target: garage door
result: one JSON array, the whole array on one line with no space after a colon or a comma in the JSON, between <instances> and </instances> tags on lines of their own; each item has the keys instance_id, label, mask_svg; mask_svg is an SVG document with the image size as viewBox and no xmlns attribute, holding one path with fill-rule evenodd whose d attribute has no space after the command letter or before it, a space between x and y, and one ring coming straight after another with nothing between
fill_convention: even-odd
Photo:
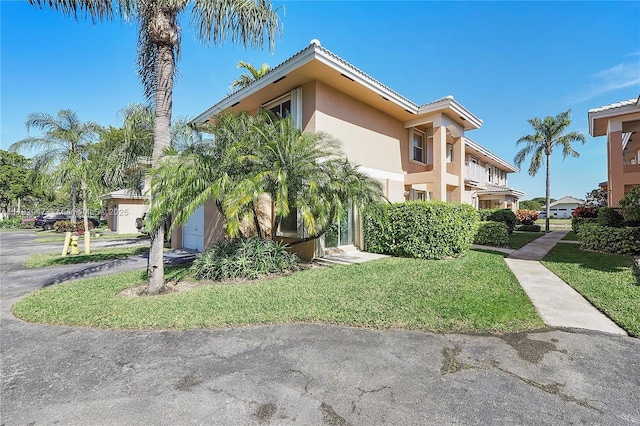
<instances>
[{"instance_id":1,"label":"garage door","mask_svg":"<svg viewBox=\"0 0 640 426\"><path fill-rule=\"evenodd\" d=\"M201 252L204 250L204 207L200 207L190 216L183 228L183 248L197 250Z\"/></svg>"}]
</instances>

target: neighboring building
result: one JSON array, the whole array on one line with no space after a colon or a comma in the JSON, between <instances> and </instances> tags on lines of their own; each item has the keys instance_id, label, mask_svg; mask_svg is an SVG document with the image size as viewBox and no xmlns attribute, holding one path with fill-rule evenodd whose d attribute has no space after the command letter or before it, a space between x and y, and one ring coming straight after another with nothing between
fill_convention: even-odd
<instances>
[{"instance_id":1,"label":"neighboring building","mask_svg":"<svg viewBox=\"0 0 640 426\"><path fill-rule=\"evenodd\" d=\"M101 197L107 204L107 225L110 230L119 234L134 234L139 232L136 226L136 218L141 218L148 209L148 197L144 195L138 195L126 189L116 191L106 194Z\"/></svg>"},{"instance_id":2,"label":"neighboring building","mask_svg":"<svg viewBox=\"0 0 640 426\"><path fill-rule=\"evenodd\" d=\"M621 199L633 186L640 185L640 132L640 97L607 105L589 110L588 115L590 136L607 136L607 161L608 179L606 185L608 192L608 205L615 208Z\"/></svg>"},{"instance_id":3,"label":"neighboring building","mask_svg":"<svg viewBox=\"0 0 640 426\"><path fill-rule=\"evenodd\" d=\"M342 141L343 149L351 162L360 165L360 169L381 182L386 196L391 202L410 200L438 200L471 204L478 208L518 208L518 200L524 194L507 186L507 175L518 169L467 137L466 132L479 128L483 122L453 98L448 96L421 106L402 96L320 45L316 39L311 44L248 86L226 97L191 121L199 126L215 119L216 115L224 111L257 113L266 109L292 118L294 123L306 132L323 131ZM335 245L363 247L357 214L355 210L346 221ZM215 232L208 220L202 227L205 236ZM307 248L311 254L322 254L321 248ZM276 231L284 238L287 234L287 230Z\"/></svg>"},{"instance_id":4,"label":"neighboring building","mask_svg":"<svg viewBox=\"0 0 640 426\"><path fill-rule=\"evenodd\" d=\"M584 205L585 201L580 199L575 198L570 196L566 196L549 204L550 215L559 218L570 218L574 210L579 206ZM546 212L546 206L542 207L542 211Z\"/></svg>"}]
</instances>

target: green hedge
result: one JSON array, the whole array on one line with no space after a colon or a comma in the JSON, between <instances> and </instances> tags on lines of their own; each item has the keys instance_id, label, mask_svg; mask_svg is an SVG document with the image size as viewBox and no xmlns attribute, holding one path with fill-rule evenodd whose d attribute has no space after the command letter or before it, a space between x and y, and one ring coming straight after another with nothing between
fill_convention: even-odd
<instances>
[{"instance_id":1,"label":"green hedge","mask_svg":"<svg viewBox=\"0 0 640 426\"><path fill-rule=\"evenodd\" d=\"M513 233L515 227L518 222L515 214L512 210L508 209L484 209L477 211L480 217L480 221L485 221L502 222L506 224L508 229L509 234Z\"/></svg>"},{"instance_id":2,"label":"green hedge","mask_svg":"<svg viewBox=\"0 0 640 426\"><path fill-rule=\"evenodd\" d=\"M506 224L502 222L488 221L480 222L477 233L473 242L476 244L499 247L502 247L507 245L509 241L508 228Z\"/></svg>"},{"instance_id":3,"label":"green hedge","mask_svg":"<svg viewBox=\"0 0 640 426\"><path fill-rule=\"evenodd\" d=\"M22 217L15 217L13 218L9 218L1 220L0 221L0 228L5 229L20 229L22 226Z\"/></svg>"},{"instance_id":4,"label":"green hedge","mask_svg":"<svg viewBox=\"0 0 640 426\"><path fill-rule=\"evenodd\" d=\"M578 235L581 228L583 224L597 224L598 220L597 218L589 217L573 217L571 221L571 226L573 231Z\"/></svg>"},{"instance_id":5,"label":"green hedge","mask_svg":"<svg viewBox=\"0 0 640 426\"><path fill-rule=\"evenodd\" d=\"M539 225L532 224L528 224L526 225L520 225L516 227L517 232L518 231L533 232L541 232L541 226Z\"/></svg>"},{"instance_id":6,"label":"green hedge","mask_svg":"<svg viewBox=\"0 0 640 426\"><path fill-rule=\"evenodd\" d=\"M597 221L598 225L603 226L610 227L614 227L618 228L623 226L624 219L622 215L619 211L619 209L607 207L601 207L598 212Z\"/></svg>"},{"instance_id":7,"label":"green hedge","mask_svg":"<svg viewBox=\"0 0 640 426\"><path fill-rule=\"evenodd\" d=\"M469 250L476 232L478 223L478 215L474 208L467 204L458 204L435 201L411 201L402 203L389 204L383 205L380 212L375 218L371 213L365 212L364 219L364 237L366 250L371 252L388 254L396 256L429 259L441 259L446 257L457 256Z\"/></svg>"},{"instance_id":8,"label":"green hedge","mask_svg":"<svg viewBox=\"0 0 640 426\"><path fill-rule=\"evenodd\" d=\"M578 238L583 249L609 253L626 255L640 253L640 228L634 227L623 227L619 228L600 226L595 223L586 223L581 226Z\"/></svg>"}]
</instances>

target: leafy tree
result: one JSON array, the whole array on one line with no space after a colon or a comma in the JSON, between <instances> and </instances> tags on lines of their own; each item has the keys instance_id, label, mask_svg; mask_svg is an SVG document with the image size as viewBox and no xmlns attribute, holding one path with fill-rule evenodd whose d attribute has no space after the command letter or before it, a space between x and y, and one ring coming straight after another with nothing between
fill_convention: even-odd
<instances>
[{"instance_id":1,"label":"leafy tree","mask_svg":"<svg viewBox=\"0 0 640 426\"><path fill-rule=\"evenodd\" d=\"M589 206L593 206L598 208L602 207L606 207L608 203L608 193L600 188L596 188L586 194L585 201L585 205Z\"/></svg>"},{"instance_id":2,"label":"leafy tree","mask_svg":"<svg viewBox=\"0 0 640 426\"><path fill-rule=\"evenodd\" d=\"M352 204L361 208L383 200L380 183L360 172L346 160L336 141L323 133L305 133L295 127L290 119L276 119L270 114L250 115L243 113L238 115L224 114L217 117L216 124L206 130L215 136L212 142L205 141L178 155L167 157L153 175L151 188L158 194L157 203L150 209L150 221L158 223L165 211L175 212L173 225L184 223L192 213L209 199L213 199L226 220L227 233L230 237L243 236L250 228L261 238L274 238L280 224L295 208L302 219L305 236L288 244L293 245L320 237L339 219L345 207ZM260 218L265 194L273 210L273 222L269 208L267 224ZM253 224L253 228L242 225Z\"/></svg>"},{"instance_id":3,"label":"leafy tree","mask_svg":"<svg viewBox=\"0 0 640 426\"><path fill-rule=\"evenodd\" d=\"M271 69L269 65L264 62L261 67L257 68L252 65L248 63L243 61L239 61L237 67L240 69L245 69L246 71L238 78L234 80L230 88L235 91L245 87L267 74Z\"/></svg>"},{"instance_id":4,"label":"leafy tree","mask_svg":"<svg viewBox=\"0 0 640 426\"><path fill-rule=\"evenodd\" d=\"M530 200L538 203L542 206L544 206L546 202L546 198L544 197L537 197ZM551 203L555 202L557 200L553 198L550 198L549 201Z\"/></svg>"},{"instance_id":5,"label":"leafy tree","mask_svg":"<svg viewBox=\"0 0 640 426\"><path fill-rule=\"evenodd\" d=\"M521 209L528 210L532 210L539 211L542 209L542 205L540 202L532 200L524 200L519 202L519 205Z\"/></svg>"},{"instance_id":6,"label":"leafy tree","mask_svg":"<svg viewBox=\"0 0 640 426\"><path fill-rule=\"evenodd\" d=\"M44 132L43 136L25 138L11 145L10 150L17 151L27 148L39 150L38 154L33 158L35 169L44 173L56 171L55 175L60 183L69 187L71 199L71 221L76 222L76 206L78 194L82 181L86 176L81 173L81 164L86 158L88 151L88 147L96 138L102 129L98 124L91 122L81 122L75 112L70 110L60 110L56 116L45 113L33 113L28 116L26 122L27 132L32 128L40 129Z\"/></svg>"},{"instance_id":7,"label":"leafy tree","mask_svg":"<svg viewBox=\"0 0 640 426\"><path fill-rule=\"evenodd\" d=\"M619 205L623 216L625 221L635 223L640 223L640 185L632 187L630 191L625 194L623 198L619 201Z\"/></svg>"},{"instance_id":8,"label":"leafy tree","mask_svg":"<svg viewBox=\"0 0 640 426\"><path fill-rule=\"evenodd\" d=\"M528 120L535 133L523 136L517 141L517 145L524 143L525 147L515 154L514 161L519 167L530 154L531 156L531 161L528 172L530 176L535 176L544 163L546 162L546 194L545 205L546 209L545 224L545 230L549 232L549 221L551 197L550 199L551 156L555 147L562 147L563 159L568 156L579 157L579 153L572 148L572 143L577 142L586 143L586 137L581 133L574 131L564 134L571 123L570 117L571 111L569 110L561 113L554 117L548 116L543 119L533 118Z\"/></svg>"},{"instance_id":9,"label":"leafy tree","mask_svg":"<svg viewBox=\"0 0 640 426\"><path fill-rule=\"evenodd\" d=\"M117 13L138 23L139 32L138 43L138 71L147 97L154 101L155 110L154 143L152 157L152 166L157 167L165 151L170 146L173 84L176 71L176 59L180 53L181 32L178 23L180 15L188 11L191 15L191 22L201 40L218 46L228 39L245 47L263 47L265 37L272 48L280 26L277 10L272 9L270 0L158 0L154 1L130 0L26 0L31 4L42 8L46 6L77 19L79 13L97 20L110 19ZM148 265L148 294L158 294L164 285L163 249L164 237L164 227L159 225L151 232L151 246ZM155 194L151 192L152 206Z\"/></svg>"},{"instance_id":10,"label":"leafy tree","mask_svg":"<svg viewBox=\"0 0 640 426\"><path fill-rule=\"evenodd\" d=\"M29 179L30 170L29 165L29 160L23 156L17 153L0 150L0 205L3 211L7 212L11 202L18 201L34 192Z\"/></svg>"}]
</instances>

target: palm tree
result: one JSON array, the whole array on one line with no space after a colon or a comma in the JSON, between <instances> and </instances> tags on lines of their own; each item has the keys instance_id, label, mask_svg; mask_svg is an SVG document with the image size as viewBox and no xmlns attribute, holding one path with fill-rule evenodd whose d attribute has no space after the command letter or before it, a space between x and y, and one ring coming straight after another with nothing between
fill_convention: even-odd
<instances>
[{"instance_id":1,"label":"palm tree","mask_svg":"<svg viewBox=\"0 0 640 426\"><path fill-rule=\"evenodd\" d=\"M243 61L239 61L237 67L237 68L242 69L248 71L240 75L240 77L234 80L230 88L235 91L245 87L267 74L271 69L269 65L264 62L260 68L256 68L252 65L248 63Z\"/></svg>"},{"instance_id":2,"label":"palm tree","mask_svg":"<svg viewBox=\"0 0 640 426\"><path fill-rule=\"evenodd\" d=\"M572 143L577 142L586 143L586 138L582 133L574 131L564 134L571 123L570 117L571 110L559 113L556 117L547 116L543 119L535 118L527 120L533 128L535 133L524 136L517 141L517 145L523 143L527 144L514 156L514 161L518 167L523 163L527 156L532 155L530 165L528 171L530 176L535 176L541 167L546 159L546 209L545 230L549 232L550 200L550 167L551 155L555 147L562 147L563 159L568 156L579 157L579 153L572 148Z\"/></svg>"},{"instance_id":3,"label":"palm tree","mask_svg":"<svg viewBox=\"0 0 640 426\"><path fill-rule=\"evenodd\" d=\"M155 103L154 146L152 156L152 167L157 167L163 154L170 144L171 135L172 95L176 69L176 59L180 53L181 32L178 23L180 15L187 10L191 13L191 21L201 41L219 46L229 39L246 47L262 48L266 37L272 49L280 27L277 11L273 9L269 0L202 0L198 1L180 0L26 0L31 4L42 8L46 6L63 13L77 18L79 12L91 16L94 20L111 19L117 11L126 19L136 20L139 28L138 47L138 73L142 81L145 95ZM148 265L148 294L158 294L164 285L163 251L164 237L164 226L158 226L151 234L151 246ZM152 206L155 194L151 192Z\"/></svg>"},{"instance_id":4,"label":"palm tree","mask_svg":"<svg viewBox=\"0 0 640 426\"><path fill-rule=\"evenodd\" d=\"M151 221L159 221L163 211L176 212L173 225L184 223L194 210L213 197L225 218L227 235L233 237L242 236L251 222L259 238L274 238L281 222L296 210L302 220L305 236L287 244L292 245L319 238L338 220L347 206L354 205L361 208L383 201L382 190L379 182L361 172L347 161L334 139L323 133L305 133L295 127L290 119L277 119L268 114L253 116L243 113L236 116L230 113L218 116L214 126L206 129L214 135L213 143L201 145L189 151L165 159L152 178L152 188L159 194L156 206L150 210ZM266 195L273 204L273 221L265 225L260 206Z\"/></svg>"},{"instance_id":5,"label":"palm tree","mask_svg":"<svg viewBox=\"0 0 640 426\"><path fill-rule=\"evenodd\" d=\"M46 113L33 113L28 115L25 125L28 131L33 128L44 130L44 135L40 137L28 137L12 144L9 150L16 151L24 149L35 149L41 151L32 159L37 170L50 172L56 167L59 181L70 186L71 206L71 221L76 222L78 190L86 176L79 172L82 168L82 164L86 159L88 148L102 129L98 124L91 122L82 123L75 112L70 110L60 110L56 117Z\"/></svg>"}]
</instances>

